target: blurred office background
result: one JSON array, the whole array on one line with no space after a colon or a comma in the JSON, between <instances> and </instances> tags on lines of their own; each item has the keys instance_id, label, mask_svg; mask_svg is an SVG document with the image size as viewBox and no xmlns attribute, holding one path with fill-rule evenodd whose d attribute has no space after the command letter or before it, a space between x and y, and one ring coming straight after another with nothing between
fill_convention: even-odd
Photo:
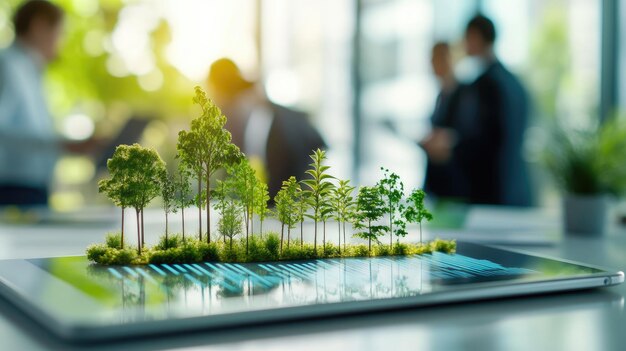
<instances>
[{"instance_id":1,"label":"blurred office background","mask_svg":"<svg viewBox=\"0 0 626 351\"><path fill-rule=\"evenodd\" d=\"M247 79L261 82L273 102L307 112L329 146L329 162L337 176L350 177L363 185L377 180L382 165L402 175L407 188L423 185L426 157L412 139L427 134L438 88L430 67L430 49L436 40L450 41L460 56L464 29L468 19L480 11L494 20L500 35L495 50L502 61L523 80L533 100L531 125L527 133L525 157L533 166L534 190L540 195L538 205L550 204L556 191L538 165L537 152L547 136L545 126L558 117L572 124L594 123L626 106L626 45L619 45L626 36L626 8L616 0L593 1L581 0L314 0L55 0L67 12L66 33L60 58L51 66L46 77L48 100L59 131L72 139L87 139L94 133L103 139L115 134L131 116L150 116L155 118L142 135L142 143L157 148L168 162L174 155L176 133L196 115L191 102L194 85L204 85L211 62L224 56L233 59ZM80 156L64 156L57 165L51 205L55 210L70 210L104 201L97 193L94 160ZM7 0L0 2L0 48L9 45L13 38L11 15L21 0ZM391 122L401 129L401 137L385 126Z\"/></svg>"}]
</instances>

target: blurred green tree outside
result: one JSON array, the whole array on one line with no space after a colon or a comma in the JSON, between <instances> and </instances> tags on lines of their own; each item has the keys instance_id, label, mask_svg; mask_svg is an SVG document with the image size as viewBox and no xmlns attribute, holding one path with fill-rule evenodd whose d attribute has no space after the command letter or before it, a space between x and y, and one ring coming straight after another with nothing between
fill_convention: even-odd
<instances>
[{"instance_id":1,"label":"blurred green tree outside","mask_svg":"<svg viewBox=\"0 0 626 351\"><path fill-rule=\"evenodd\" d=\"M154 69L144 75L136 75L124 69L124 63L119 61L117 54L111 46L111 36L118 22L120 12L129 2L118 0L55 0L66 12L65 33L60 56L49 68L46 75L46 83L50 107L55 118L59 119L74 111L84 113L97 121L108 120L118 125L132 113L163 118L185 115L190 109L190 91L194 84L181 75L165 58L165 48L170 40L169 27L162 18L149 34L149 40L154 58ZM23 0L8 0L0 6L0 23L7 24L0 27L0 46L8 46L13 38L13 30L10 24L13 11Z\"/></svg>"},{"instance_id":2,"label":"blurred green tree outside","mask_svg":"<svg viewBox=\"0 0 626 351\"><path fill-rule=\"evenodd\" d=\"M147 31L148 53L152 58L149 71L138 74L131 72L120 58L120 53L111 42L124 7L142 2L140 1L104 0L51 0L63 8L66 14L63 40L59 56L48 68L44 79L49 106L58 129L62 130L64 119L73 114L87 115L94 123L97 137L105 139L114 135L130 116L145 116L159 120L183 118L190 115L192 87L198 83L191 82L166 60L165 51L171 39L168 23L162 18L158 18L156 24ZM64 174L56 177L55 193L51 196L51 206L55 209L72 209L91 201L98 195L93 190L93 163L84 157L66 155L57 165L56 174ZM10 45L14 38L12 19L15 10L23 0L7 0L0 3L0 48ZM174 147L163 124L154 123L144 134L145 143L165 151L163 157L168 160L174 157L166 151Z\"/></svg>"}]
</instances>

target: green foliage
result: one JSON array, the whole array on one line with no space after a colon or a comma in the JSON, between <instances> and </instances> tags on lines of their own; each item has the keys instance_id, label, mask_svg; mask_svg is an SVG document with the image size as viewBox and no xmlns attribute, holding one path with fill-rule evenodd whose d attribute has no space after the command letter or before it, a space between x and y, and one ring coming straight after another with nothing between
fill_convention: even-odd
<instances>
[{"instance_id":1,"label":"green foliage","mask_svg":"<svg viewBox=\"0 0 626 351\"><path fill-rule=\"evenodd\" d=\"M235 198L241 206L243 213L243 219L245 226L247 248L248 245L250 230L255 203L255 189L259 186L255 171L251 166L248 160L244 157L238 162L227 167L228 178L225 182L229 191L231 196Z\"/></svg>"},{"instance_id":2,"label":"green foliage","mask_svg":"<svg viewBox=\"0 0 626 351\"><path fill-rule=\"evenodd\" d=\"M316 253L316 250L312 244L304 243L300 243L300 245L292 245L288 247L284 248L281 254L281 260L291 261L298 260L309 259L313 259L319 257Z\"/></svg>"},{"instance_id":3,"label":"green foliage","mask_svg":"<svg viewBox=\"0 0 626 351\"><path fill-rule=\"evenodd\" d=\"M280 256L280 240L277 234L275 233L269 233L264 239L265 248L266 248L269 257L271 261L279 260Z\"/></svg>"},{"instance_id":4,"label":"green foliage","mask_svg":"<svg viewBox=\"0 0 626 351\"><path fill-rule=\"evenodd\" d=\"M93 262L101 263L102 261L102 257L106 252L108 248L106 244L94 244L87 247L86 252L87 259Z\"/></svg>"},{"instance_id":5,"label":"green foliage","mask_svg":"<svg viewBox=\"0 0 626 351\"><path fill-rule=\"evenodd\" d=\"M329 211L326 205L329 201L329 197L333 186L329 180L334 178L326 172L331 167L323 165L326 156L324 151L317 149L310 157L312 161L310 165L310 169L305 172L311 178L301 181L306 187L304 194L313 213L308 213L304 214L315 222L314 237L314 247L317 248L317 223L323 219L326 211Z\"/></svg>"},{"instance_id":6,"label":"green foliage","mask_svg":"<svg viewBox=\"0 0 626 351\"><path fill-rule=\"evenodd\" d=\"M168 236L164 235L160 237L155 249L160 250L164 250L172 248L176 248L182 246L182 245L184 241L182 236L180 235L170 235Z\"/></svg>"},{"instance_id":7,"label":"green foliage","mask_svg":"<svg viewBox=\"0 0 626 351\"><path fill-rule=\"evenodd\" d=\"M219 256L220 248L218 244L213 242L212 243L198 242L197 246L202 262L212 262L219 261Z\"/></svg>"},{"instance_id":8,"label":"green foliage","mask_svg":"<svg viewBox=\"0 0 626 351\"><path fill-rule=\"evenodd\" d=\"M261 226L260 233L263 234L262 226L264 221L270 213L268 206L268 202L270 198L268 190L268 186L265 182L258 181L257 185L254 189L254 198L253 213L257 214L259 218Z\"/></svg>"},{"instance_id":9,"label":"green foliage","mask_svg":"<svg viewBox=\"0 0 626 351\"><path fill-rule=\"evenodd\" d=\"M105 240L106 247L110 248L119 249L123 248L121 241L121 234L117 233L110 233L106 235Z\"/></svg>"},{"instance_id":10,"label":"green foliage","mask_svg":"<svg viewBox=\"0 0 626 351\"><path fill-rule=\"evenodd\" d=\"M403 214L404 217L408 223L419 223L420 229L420 242L422 242L422 230L421 225L423 220L430 221L433 219L432 214L427 210L424 204L424 199L426 195L424 191L420 189L414 189L411 193L407 199L407 204Z\"/></svg>"},{"instance_id":11,"label":"green foliage","mask_svg":"<svg viewBox=\"0 0 626 351\"><path fill-rule=\"evenodd\" d=\"M125 265L137 263L136 261L138 256L136 250L129 248L121 249L109 247L99 244L101 245L93 245L87 248L87 258L94 262L105 265Z\"/></svg>"},{"instance_id":12,"label":"green foliage","mask_svg":"<svg viewBox=\"0 0 626 351\"><path fill-rule=\"evenodd\" d=\"M165 170L161 175L160 180L160 184L162 204L165 215L166 221L165 230L165 234L167 237L169 229L168 216L170 212L174 212L176 209L176 201L175 197L176 193L176 182L174 176L170 174Z\"/></svg>"},{"instance_id":13,"label":"green foliage","mask_svg":"<svg viewBox=\"0 0 626 351\"><path fill-rule=\"evenodd\" d=\"M371 256L371 247L370 249L367 245L359 244L358 245L354 245L348 246L346 250L345 251L345 256L348 257L364 257Z\"/></svg>"},{"instance_id":14,"label":"green foliage","mask_svg":"<svg viewBox=\"0 0 626 351\"><path fill-rule=\"evenodd\" d=\"M149 202L160 194L160 190L161 180L165 172L165 164L155 150L150 148L145 148L138 144L131 145L119 145L116 149L111 159L108 160L107 165L111 178L102 182L105 192L114 189L115 194L120 194L126 205L142 210Z\"/></svg>"},{"instance_id":15,"label":"green foliage","mask_svg":"<svg viewBox=\"0 0 626 351\"><path fill-rule=\"evenodd\" d=\"M355 211L356 203L352 194L355 188L350 185L350 180L339 180L339 183L337 187L333 187L331 195L329 205L333 215L333 217L338 223L338 235L339 251L341 254L342 230L343 229L344 247L345 245L345 223L351 220Z\"/></svg>"},{"instance_id":16,"label":"green foliage","mask_svg":"<svg viewBox=\"0 0 626 351\"><path fill-rule=\"evenodd\" d=\"M223 208L221 214L220 218L218 222L218 230L219 234L225 238L229 239L231 246L234 237L238 235L242 234L242 221L243 221L241 208L236 202L231 199L227 199Z\"/></svg>"},{"instance_id":17,"label":"green foliage","mask_svg":"<svg viewBox=\"0 0 626 351\"><path fill-rule=\"evenodd\" d=\"M138 144L131 145L119 145L112 156L107 162L110 178L102 180L99 184L99 190L111 198L118 206L135 208L138 217L151 200L160 194L162 180L166 171L165 164L155 150L143 147ZM138 228L138 250L141 251L143 240L143 231Z\"/></svg>"},{"instance_id":18,"label":"green foliage","mask_svg":"<svg viewBox=\"0 0 626 351\"><path fill-rule=\"evenodd\" d=\"M389 220L389 225L390 245L393 246L393 236L403 237L407 234L406 227L406 223L403 219L402 214L404 210L404 205L401 203L404 195L404 186L398 175L389 171L389 170L381 167L381 169L384 173L384 177L377 183L378 190L386 205L387 213Z\"/></svg>"},{"instance_id":19,"label":"green foliage","mask_svg":"<svg viewBox=\"0 0 626 351\"><path fill-rule=\"evenodd\" d=\"M295 177L291 176L288 180L284 181L281 188L275 196L275 201L276 215L278 219L282 224L282 228L287 225L288 231L293 228L294 228L296 223L299 221L301 217L299 213L299 205L297 202L297 196L300 191L300 187ZM281 232L280 247L283 247L284 228Z\"/></svg>"},{"instance_id":20,"label":"green foliage","mask_svg":"<svg viewBox=\"0 0 626 351\"><path fill-rule=\"evenodd\" d=\"M623 157L626 153L626 122L617 116L600 126L581 130L573 130L562 127L555 128L551 140L545 149L544 162L550 172L562 188L569 193L580 194L590 194L611 193L619 195L626 193L626 165L623 161Z\"/></svg>"},{"instance_id":21,"label":"green foliage","mask_svg":"<svg viewBox=\"0 0 626 351\"><path fill-rule=\"evenodd\" d=\"M198 197L198 208L204 203L209 205L211 198L211 177L218 169L239 163L243 157L238 147L231 143L231 134L224 128L226 118L215 104L207 98L206 93L199 87L195 87L196 95L192 101L201 107L202 112L200 116L192 120L190 130L179 132L177 147L178 156L183 164L196 176L200 185L204 176L205 183L205 193L206 197L202 203L202 197ZM210 242L210 211L207 211L207 241Z\"/></svg>"},{"instance_id":22,"label":"green foliage","mask_svg":"<svg viewBox=\"0 0 626 351\"><path fill-rule=\"evenodd\" d=\"M359 189L356 206L356 212L354 218L354 227L361 230L354 235L356 236L368 240L368 251L371 251L371 245L372 241L378 242L378 237L382 235L389 230L389 227L375 223L382 218L386 212L386 208L378 187L372 187L364 186ZM367 231L363 231L363 229L367 229Z\"/></svg>"},{"instance_id":23,"label":"green foliage","mask_svg":"<svg viewBox=\"0 0 626 351\"><path fill-rule=\"evenodd\" d=\"M389 245L378 245L372 250L366 244L348 245L341 252L337 245L328 242L324 248L316 249L312 244L292 245L280 251L280 240L277 233L269 233L266 237L251 236L249 242L249 251L246 255L245 239L234 240L232 246L219 242L208 243L194 239L188 239L183 242L181 235L172 235L166 240L164 236L154 248L144 250L140 256L133 248L120 249L112 248L102 244L92 245L87 250L87 258L91 261L103 265L152 264L162 264L212 262L261 262L302 260L306 259L352 257L406 255L426 254L436 251L453 254L456 249L456 242L437 239L424 245L400 243L394 245L392 250Z\"/></svg>"},{"instance_id":24,"label":"green foliage","mask_svg":"<svg viewBox=\"0 0 626 351\"><path fill-rule=\"evenodd\" d=\"M192 195L191 186L189 181L190 177L189 170L180 164L177 168L176 176L174 178L174 197L173 195L174 205L173 212L177 212L180 208L181 213L182 231L182 235L184 239L185 233L185 218L184 213L186 208L192 205L195 201Z\"/></svg>"},{"instance_id":25,"label":"green foliage","mask_svg":"<svg viewBox=\"0 0 626 351\"><path fill-rule=\"evenodd\" d=\"M428 244L430 252L434 252L434 251L452 254L456 252L456 241L454 240L447 240L435 239Z\"/></svg>"}]
</instances>

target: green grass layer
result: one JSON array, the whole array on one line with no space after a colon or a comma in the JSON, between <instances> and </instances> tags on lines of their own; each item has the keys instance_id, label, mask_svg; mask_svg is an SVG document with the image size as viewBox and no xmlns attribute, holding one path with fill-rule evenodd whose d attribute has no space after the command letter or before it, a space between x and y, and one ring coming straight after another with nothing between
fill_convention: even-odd
<instances>
[{"instance_id":1,"label":"green grass layer","mask_svg":"<svg viewBox=\"0 0 626 351\"><path fill-rule=\"evenodd\" d=\"M132 265L210 262L262 262L299 260L323 258L370 257L381 256L415 255L431 253L435 251L453 254L456 250L456 241L437 239L421 244L397 243L392 246L379 244L373 245L370 253L366 244L348 244L340 247L328 242L325 247L318 245L317 252L312 244L293 241L288 244L284 243L281 251L279 236L275 233L269 233L262 237L257 235L249 237L247 253L245 238L226 242L221 240L208 243L199 241L195 238L188 238L183 241L181 235L170 235L167 240L163 236L155 247L145 247L140 255L135 247L127 246L121 249L120 234L108 234L105 244L96 244L87 248L87 258L94 263L105 265Z\"/></svg>"}]
</instances>

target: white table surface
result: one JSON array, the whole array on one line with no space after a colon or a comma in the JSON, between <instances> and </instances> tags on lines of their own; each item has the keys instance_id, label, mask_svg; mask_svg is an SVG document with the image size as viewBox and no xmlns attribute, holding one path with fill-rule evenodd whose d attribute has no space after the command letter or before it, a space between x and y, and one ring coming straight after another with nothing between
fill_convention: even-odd
<instances>
[{"instance_id":1,"label":"white table surface","mask_svg":"<svg viewBox=\"0 0 626 351\"><path fill-rule=\"evenodd\" d=\"M402 350L406 349L471 350L626 350L626 314L624 307L626 284L620 286L573 293L496 300L373 314L231 330L214 333L208 332L144 339L104 345L88 346L67 345L44 333L10 306L0 306L0 350L68 350L72 349L139 350L161 349L184 350L325 350ZM473 208L468 215L465 229L461 231L432 231L427 235L450 236L483 242L489 241L540 254L569 259L626 271L626 230L615 228L600 239L560 235L558 211L545 210L520 210L485 208ZM34 225L0 224L0 258L20 258L82 254L86 245L101 239L103 232L115 230L117 226L116 212L109 209L88 209L83 212L83 223L62 222ZM146 233L159 225L159 213L148 215Z\"/></svg>"}]
</instances>

